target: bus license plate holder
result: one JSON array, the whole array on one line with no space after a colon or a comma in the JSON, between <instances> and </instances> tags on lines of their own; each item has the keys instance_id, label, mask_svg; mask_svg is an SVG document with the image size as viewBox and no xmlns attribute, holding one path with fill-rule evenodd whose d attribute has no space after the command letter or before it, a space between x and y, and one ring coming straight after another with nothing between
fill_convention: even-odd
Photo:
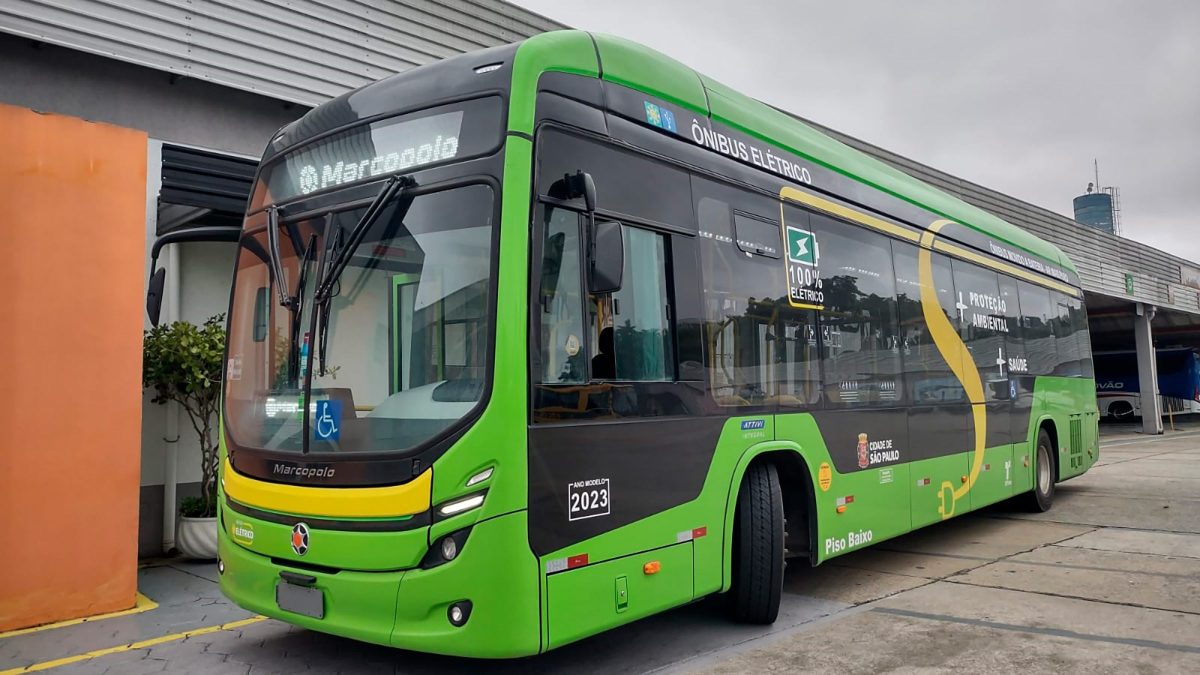
<instances>
[{"instance_id":1,"label":"bus license plate holder","mask_svg":"<svg viewBox=\"0 0 1200 675\"><path fill-rule=\"evenodd\" d=\"M325 612L323 592L318 588L296 585L281 580L276 586L276 597L278 608L291 612L323 620Z\"/></svg>"}]
</instances>

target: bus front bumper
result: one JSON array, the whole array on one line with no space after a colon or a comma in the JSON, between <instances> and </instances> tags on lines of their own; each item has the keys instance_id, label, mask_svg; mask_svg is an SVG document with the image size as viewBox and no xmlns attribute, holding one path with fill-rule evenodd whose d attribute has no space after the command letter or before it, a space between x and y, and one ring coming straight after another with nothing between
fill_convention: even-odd
<instances>
[{"instance_id":1,"label":"bus front bumper","mask_svg":"<svg viewBox=\"0 0 1200 675\"><path fill-rule=\"evenodd\" d=\"M526 513L518 512L476 523L457 558L434 568L385 571L323 570L311 567L301 568L279 563L234 543L222 527L219 536L219 553L223 569L219 583L224 594L244 609L309 629L388 646L430 653L492 658L520 657L540 651L540 618L537 562L527 544ZM317 618L281 609L276 601L276 586L282 582L280 572L290 572L317 579L313 586L322 592L324 617ZM464 625L454 626L448 617L451 605L470 602L470 613Z\"/></svg>"}]
</instances>

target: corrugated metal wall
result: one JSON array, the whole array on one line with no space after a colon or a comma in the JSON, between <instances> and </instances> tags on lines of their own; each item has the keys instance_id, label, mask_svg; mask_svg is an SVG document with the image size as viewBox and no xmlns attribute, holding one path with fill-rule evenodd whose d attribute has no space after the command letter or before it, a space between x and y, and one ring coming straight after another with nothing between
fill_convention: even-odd
<instances>
[{"instance_id":1,"label":"corrugated metal wall","mask_svg":"<svg viewBox=\"0 0 1200 675\"><path fill-rule=\"evenodd\" d=\"M565 26L499 0L5 0L0 3L0 31L7 32L310 106L388 75L454 54L518 41L538 33Z\"/></svg>"},{"instance_id":2,"label":"corrugated metal wall","mask_svg":"<svg viewBox=\"0 0 1200 675\"><path fill-rule=\"evenodd\" d=\"M1180 264L1196 267L1196 264L1141 243L1082 226L1070 218L945 173L811 121L803 120L847 144L1056 244L1065 251L1077 267L1085 290L1122 299L1140 301L1193 313L1200 313L1200 296L1196 289L1181 285ZM1133 294L1126 293L1125 274L1133 274Z\"/></svg>"},{"instance_id":3,"label":"corrugated metal wall","mask_svg":"<svg viewBox=\"0 0 1200 675\"><path fill-rule=\"evenodd\" d=\"M534 34L567 27L500 0L4 0L0 5L0 30L310 106L395 72L466 51L518 41ZM1060 245L1076 263L1086 290L1126 299L1134 299L1191 312L1200 311L1200 299L1194 289L1179 285L1181 259L1145 245L1081 226L1071 219L939 171L810 121L844 142ZM1126 293L1125 274L1134 274L1134 294Z\"/></svg>"}]
</instances>

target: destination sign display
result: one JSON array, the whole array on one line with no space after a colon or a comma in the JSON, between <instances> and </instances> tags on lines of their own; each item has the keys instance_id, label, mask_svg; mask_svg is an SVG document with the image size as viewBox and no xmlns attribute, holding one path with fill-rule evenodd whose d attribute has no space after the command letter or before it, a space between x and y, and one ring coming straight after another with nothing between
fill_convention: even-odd
<instances>
[{"instance_id":1,"label":"destination sign display","mask_svg":"<svg viewBox=\"0 0 1200 675\"><path fill-rule=\"evenodd\" d=\"M255 207L371 179L477 155L497 145L500 137L499 99L489 97L360 125L312 142L273 161L263 169L254 203Z\"/></svg>"}]
</instances>

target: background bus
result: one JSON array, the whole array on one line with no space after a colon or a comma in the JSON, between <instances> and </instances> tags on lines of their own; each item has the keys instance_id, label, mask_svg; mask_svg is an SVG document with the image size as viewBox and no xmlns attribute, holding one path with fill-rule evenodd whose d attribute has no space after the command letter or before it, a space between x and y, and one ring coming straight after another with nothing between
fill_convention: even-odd
<instances>
[{"instance_id":1,"label":"background bus","mask_svg":"<svg viewBox=\"0 0 1200 675\"><path fill-rule=\"evenodd\" d=\"M1110 351L1095 353L1097 400L1101 414L1119 420L1141 416L1141 396L1136 351ZM1158 388L1164 413L1182 414L1200 412L1200 356L1193 348L1156 349Z\"/></svg>"}]
</instances>

